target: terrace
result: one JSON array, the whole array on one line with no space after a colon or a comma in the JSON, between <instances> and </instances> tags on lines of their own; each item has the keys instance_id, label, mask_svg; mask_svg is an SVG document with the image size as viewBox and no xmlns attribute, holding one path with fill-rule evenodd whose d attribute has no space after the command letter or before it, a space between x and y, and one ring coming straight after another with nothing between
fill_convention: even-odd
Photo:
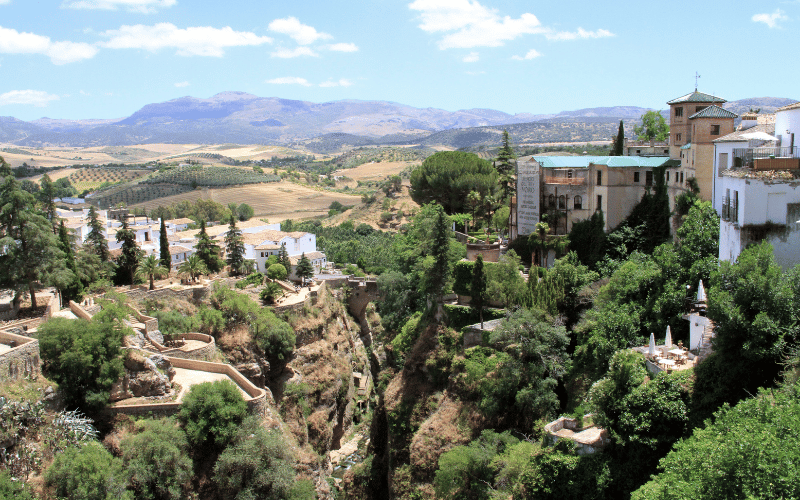
<instances>
[{"instance_id":1,"label":"terrace","mask_svg":"<svg viewBox=\"0 0 800 500\"><path fill-rule=\"evenodd\" d=\"M586 185L587 181L587 171L577 171L573 169L550 169L553 171L544 175L544 184L567 185Z\"/></svg>"},{"instance_id":2,"label":"terrace","mask_svg":"<svg viewBox=\"0 0 800 500\"><path fill-rule=\"evenodd\" d=\"M736 167L744 167L759 170L780 170L793 168L797 168L800 163L800 156L797 145L796 147L771 147L733 148L733 162Z\"/></svg>"}]
</instances>

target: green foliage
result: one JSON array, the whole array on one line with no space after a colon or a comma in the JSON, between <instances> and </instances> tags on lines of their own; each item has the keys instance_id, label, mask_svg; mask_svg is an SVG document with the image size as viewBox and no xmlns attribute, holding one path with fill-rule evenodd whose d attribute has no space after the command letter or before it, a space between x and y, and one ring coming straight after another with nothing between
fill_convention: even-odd
<instances>
[{"instance_id":1,"label":"green foliage","mask_svg":"<svg viewBox=\"0 0 800 500\"><path fill-rule=\"evenodd\" d=\"M491 498L494 475L493 461L508 448L517 444L519 440L507 432L497 433L491 430L484 430L479 438L464 446L458 446L440 456L434 481L434 485L437 498L456 498L487 499Z\"/></svg>"},{"instance_id":2,"label":"green foliage","mask_svg":"<svg viewBox=\"0 0 800 500\"><path fill-rule=\"evenodd\" d=\"M30 487L26 483L19 481L14 481L6 470L0 470L0 500L33 500L35 497Z\"/></svg>"},{"instance_id":3,"label":"green foliage","mask_svg":"<svg viewBox=\"0 0 800 500\"><path fill-rule=\"evenodd\" d=\"M594 212L590 218L583 221L573 223L572 228L569 234L570 248L575 251L581 263L595 270L597 265L601 261L605 253L606 240L604 216L602 211L599 210Z\"/></svg>"},{"instance_id":4,"label":"green foliage","mask_svg":"<svg viewBox=\"0 0 800 500\"><path fill-rule=\"evenodd\" d=\"M464 306L445 304L444 308L448 321L448 325L455 330L459 330L464 327L478 323L480 319L475 309L468 306ZM505 311L496 309L487 309L483 311L485 321L489 321L505 317Z\"/></svg>"},{"instance_id":5,"label":"green foliage","mask_svg":"<svg viewBox=\"0 0 800 500\"><path fill-rule=\"evenodd\" d=\"M245 250L243 242L242 233L236 226L236 219L231 215L229 229L225 236L226 252L226 261L230 268L232 274L237 275L245 274L247 265L245 262L244 255Z\"/></svg>"},{"instance_id":6,"label":"green foliage","mask_svg":"<svg viewBox=\"0 0 800 500\"><path fill-rule=\"evenodd\" d=\"M126 220L122 220L122 228L118 230L116 234L116 241L121 243L121 253L116 261L118 268L117 281L123 284L134 284L135 275L139 262L143 256L144 252L136 243L136 233L128 227Z\"/></svg>"},{"instance_id":7,"label":"green foliage","mask_svg":"<svg viewBox=\"0 0 800 500\"><path fill-rule=\"evenodd\" d=\"M425 324L422 320L422 312L416 312L409 318L403 326L399 334L392 340L391 344L395 353L399 355L403 355L409 351L416 342L425 326Z\"/></svg>"},{"instance_id":8,"label":"green foliage","mask_svg":"<svg viewBox=\"0 0 800 500\"><path fill-rule=\"evenodd\" d=\"M640 117L642 124L634 127L634 134L638 135L638 140L643 141L655 140L656 141L666 141L669 135L669 128L663 115L657 111L648 111Z\"/></svg>"},{"instance_id":9,"label":"green foliage","mask_svg":"<svg viewBox=\"0 0 800 500\"><path fill-rule=\"evenodd\" d=\"M197 274L202 274L206 272L213 274L222 270L224 266L224 262L220 257L220 248L208 235L206 230L205 219L200 219L200 230L198 236L198 241L195 247L195 253L204 266L206 271Z\"/></svg>"},{"instance_id":10,"label":"green foliage","mask_svg":"<svg viewBox=\"0 0 800 500\"><path fill-rule=\"evenodd\" d=\"M713 422L708 420L706 426L695 430L693 436L676 444L673 450L658 464L661 471L631 496L634 500L696 498L705 499L728 498L797 498L800 494L800 474L794 464L800 463L800 401L788 391L762 391L757 397L741 402L731 409L727 404L716 412Z\"/></svg>"},{"instance_id":11,"label":"green foliage","mask_svg":"<svg viewBox=\"0 0 800 500\"><path fill-rule=\"evenodd\" d=\"M162 218L160 223L159 242L159 256L161 264L168 272L171 270L172 262L172 258L169 249L169 241L164 218Z\"/></svg>"},{"instance_id":12,"label":"green foliage","mask_svg":"<svg viewBox=\"0 0 800 500\"><path fill-rule=\"evenodd\" d=\"M263 301L262 302L270 304L275 303L276 299L283 294L283 288L279 284L275 283L267 283L264 288L259 294L259 298Z\"/></svg>"},{"instance_id":13,"label":"green foliage","mask_svg":"<svg viewBox=\"0 0 800 500\"><path fill-rule=\"evenodd\" d=\"M159 330L166 336L177 335L198 330L200 325L199 317L183 314L178 311L170 310L150 309L147 314L158 319Z\"/></svg>"},{"instance_id":14,"label":"green foliage","mask_svg":"<svg viewBox=\"0 0 800 500\"><path fill-rule=\"evenodd\" d=\"M387 330L396 331L406 322L413 310L417 309L417 302L419 298L415 288L406 275L398 271L388 271L377 277L378 288L381 299L376 305L381 317L381 323Z\"/></svg>"},{"instance_id":15,"label":"green foliage","mask_svg":"<svg viewBox=\"0 0 800 500\"><path fill-rule=\"evenodd\" d=\"M295 270L295 274L302 279L309 279L313 277L314 273L314 268L310 261L303 252Z\"/></svg>"},{"instance_id":16,"label":"green foliage","mask_svg":"<svg viewBox=\"0 0 800 500\"><path fill-rule=\"evenodd\" d=\"M168 274L168 268L163 267L160 260L155 257L155 255L151 255L140 259L136 272L137 278L149 280L149 289L154 290L154 278L160 278Z\"/></svg>"},{"instance_id":17,"label":"green foliage","mask_svg":"<svg viewBox=\"0 0 800 500\"><path fill-rule=\"evenodd\" d=\"M108 246L103 226L99 220L96 208L92 205L89 209L88 215L89 217L89 221L88 225L90 229L86 239L86 243L94 252L98 256L102 262L107 262L109 254Z\"/></svg>"},{"instance_id":18,"label":"green foliage","mask_svg":"<svg viewBox=\"0 0 800 500\"><path fill-rule=\"evenodd\" d=\"M254 272L249 275L244 279L237 282L235 286L239 289L243 289L250 285L260 286L264 281L264 274L258 272Z\"/></svg>"},{"instance_id":19,"label":"green foliage","mask_svg":"<svg viewBox=\"0 0 800 500\"><path fill-rule=\"evenodd\" d=\"M510 143L508 131L504 129L502 140L502 146L499 151L494 165L497 170L499 177L503 199L509 198L512 194L516 192L516 181L515 177L516 163L515 161L516 157Z\"/></svg>"},{"instance_id":20,"label":"green foliage","mask_svg":"<svg viewBox=\"0 0 800 500\"><path fill-rule=\"evenodd\" d=\"M111 387L123 373L122 348L123 336L130 332L130 328L123 325L124 311L114 310L110 307L96 315L92 321L77 319L53 318L40 326L38 330L40 352L48 376L58 383L67 405L76 406L86 411L97 411L107 404Z\"/></svg>"},{"instance_id":21,"label":"green foliage","mask_svg":"<svg viewBox=\"0 0 800 500\"><path fill-rule=\"evenodd\" d=\"M191 166L183 166L155 173L146 180L141 181L142 184L172 184L213 187L259 183L276 182L280 180L278 176L232 167Z\"/></svg>"},{"instance_id":22,"label":"green foliage","mask_svg":"<svg viewBox=\"0 0 800 500\"><path fill-rule=\"evenodd\" d=\"M439 152L429 157L416 169L411 174L411 195L413 200L420 205L432 202L440 204L448 214L465 212L465 201L469 192L474 191L480 193L481 197L492 194L498 184L498 174L490 162L481 159L474 154L456 151Z\"/></svg>"},{"instance_id":23,"label":"green foliage","mask_svg":"<svg viewBox=\"0 0 800 500\"><path fill-rule=\"evenodd\" d=\"M238 429L247 414L247 405L242 396L238 387L229 380L221 380L213 382L206 382L192 386L182 401L178 419L182 422L188 439L191 445L198 448L211 447L222 450L235 438Z\"/></svg>"},{"instance_id":24,"label":"green foliage","mask_svg":"<svg viewBox=\"0 0 800 500\"><path fill-rule=\"evenodd\" d=\"M624 156L624 144L625 140L623 122L621 119L620 121L617 135L614 139L612 143L612 149L609 154L611 156Z\"/></svg>"},{"instance_id":25,"label":"green foliage","mask_svg":"<svg viewBox=\"0 0 800 500\"><path fill-rule=\"evenodd\" d=\"M121 443L122 456L127 472L130 476L131 487L136 491L136 498L147 499L172 499L185 498L186 488L192 476L192 462L188 455L188 442L185 434L172 419L164 419L156 420L148 419L137 422L137 433L126 436Z\"/></svg>"},{"instance_id":26,"label":"green foliage","mask_svg":"<svg viewBox=\"0 0 800 500\"><path fill-rule=\"evenodd\" d=\"M484 269L482 256L478 255L476 259L471 280L470 291L471 301L470 305L478 311L481 327L483 326L483 311L484 305L488 298L487 291L487 277Z\"/></svg>"},{"instance_id":27,"label":"green foliage","mask_svg":"<svg viewBox=\"0 0 800 500\"><path fill-rule=\"evenodd\" d=\"M114 457L98 442L92 442L77 448L72 447L68 448L62 453L57 455L53 463L48 469L45 475L46 484L54 488L55 498L69 500L128 500L133 498L132 493L126 489L128 474L125 470L122 460Z\"/></svg>"},{"instance_id":28,"label":"green foliage","mask_svg":"<svg viewBox=\"0 0 800 500\"><path fill-rule=\"evenodd\" d=\"M307 488L293 488L295 474L293 468L294 458L288 445L279 430L266 428L258 423L257 419L252 417L245 419L234 439L220 455L214 467L214 479L218 486L220 492L225 498L256 499L304 498L301 494L307 494Z\"/></svg>"},{"instance_id":29,"label":"green foliage","mask_svg":"<svg viewBox=\"0 0 800 500\"><path fill-rule=\"evenodd\" d=\"M236 215L240 221L246 221L250 219L254 216L254 211L252 207L245 203L243 203L238 206L236 211Z\"/></svg>"}]
</instances>

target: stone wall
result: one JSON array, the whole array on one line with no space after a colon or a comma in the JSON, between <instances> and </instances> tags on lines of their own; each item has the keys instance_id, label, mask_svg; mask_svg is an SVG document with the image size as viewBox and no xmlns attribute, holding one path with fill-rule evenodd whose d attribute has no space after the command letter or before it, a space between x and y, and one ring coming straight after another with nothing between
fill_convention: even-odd
<instances>
[{"instance_id":1,"label":"stone wall","mask_svg":"<svg viewBox=\"0 0 800 500\"><path fill-rule=\"evenodd\" d=\"M78 304L74 301L70 301L69 306L71 312L76 316L81 319L90 320L92 316Z\"/></svg>"},{"instance_id":2,"label":"stone wall","mask_svg":"<svg viewBox=\"0 0 800 500\"><path fill-rule=\"evenodd\" d=\"M207 360L214 359L216 354L216 347L215 340L212 336L195 332L189 332L187 333L169 336L164 340L175 340L179 339L192 340L196 340L206 342L206 345L190 351L184 351L179 348L169 348L155 341L148 335L150 341L159 351L159 353L165 356L185 359L202 360Z\"/></svg>"},{"instance_id":3,"label":"stone wall","mask_svg":"<svg viewBox=\"0 0 800 500\"><path fill-rule=\"evenodd\" d=\"M13 381L28 376L37 376L41 373L39 344L38 340L14 334L8 332L0 331L0 343L9 345L13 342L16 346L0 356L0 381Z\"/></svg>"}]
</instances>

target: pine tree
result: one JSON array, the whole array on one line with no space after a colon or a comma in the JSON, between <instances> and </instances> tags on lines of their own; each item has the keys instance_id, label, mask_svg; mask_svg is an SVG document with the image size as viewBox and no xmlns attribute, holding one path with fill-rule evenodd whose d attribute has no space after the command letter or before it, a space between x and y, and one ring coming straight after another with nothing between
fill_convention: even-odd
<instances>
[{"instance_id":1,"label":"pine tree","mask_svg":"<svg viewBox=\"0 0 800 500\"><path fill-rule=\"evenodd\" d=\"M104 226L99 222L97 211L95 207L91 206L88 213L90 230L86 239L87 244L91 247L93 252L100 258L102 262L107 262L109 257L108 243L104 234Z\"/></svg>"},{"instance_id":2,"label":"pine tree","mask_svg":"<svg viewBox=\"0 0 800 500\"><path fill-rule=\"evenodd\" d=\"M299 278L304 279L308 278L309 279L313 277L314 273L313 265L303 252L299 261L296 268L296 274Z\"/></svg>"},{"instance_id":3,"label":"pine tree","mask_svg":"<svg viewBox=\"0 0 800 500\"><path fill-rule=\"evenodd\" d=\"M244 254L245 250L243 242L242 233L236 226L236 218L232 214L230 221L229 229L225 236L226 250L226 260L232 274L238 275L243 273L245 263Z\"/></svg>"},{"instance_id":4,"label":"pine tree","mask_svg":"<svg viewBox=\"0 0 800 500\"><path fill-rule=\"evenodd\" d=\"M510 144L508 131L504 129L503 136L503 144L499 152L495 162L495 166L500 176L500 182L502 190L502 194L504 200L510 196L515 192L515 161L516 157Z\"/></svg>"},{"instance_id":5,"label":"pine tree","mask_svg":"<svg viewBox=\"0 0 800 500\"><path fill-rule=\"evenodd\" d=\"M75 276L74 280L62 289L62 299L66 304L70 300L76 299L83 292L83 285L78 276L77 265L75 256L75 252L72 243L62 218L60 222L58 231L59 247L64 253L64 261L67 267Z\"/></svg>"},{"instance_id":6,"label":"pine tree","mask_svg":"<svg viewBox=\"0 0 800 500\"><path fill-rule=\"evenodd\" d=\"M58 217L54 200L55 196L55 188L52 181L47 174L44 174L40 182L41 186L41 189L38 194L39 198L42 203L46 218L50 221L53 227L54 233L57 231Z\"/></svg>"},{"instance_id":7,"label":"pine tree","mask_svg":"<svg viewBox=\"0 0 800 500\"><path fill-rule=\"evenodd\" d=\"M160 254L159 254L161 266L165 268L168 274L171 268L172 260L169 249L169 243L168 238L167 231L164 218L161 218L160 231L159 235L160 243Z\"/></svg>"},{"instance_id":8,"label":"pine tree","mask_svg":"<svg viewBox=\"0 0 800 500\"><path fill-rule=\"evenodd\" d=\"M225 263L220 257L220 248L208 235L206 231L205 221L201 218L200 223L200 231L198 235L198 241L195 247L196 253L203 262L209 274L217 273L223 269Z\"/></svg>"},{"instance_id":9,"label":"pine tree","mask_svg":"<svg viewBox=\"0 0 800 500\"><path fill-rule=\"evenodd\" d=\"M479 315L481 327L483 330L483 309L487 298L487 277L484 268L482 255L478 255L474 264L470 290L471 299L470 301L470 305L479 311Z\"/></svg>"},{"instance_id":10,"label":"pine tree","mask_svg":"<svg viewBox=\"0 0 800 500\"><path fill-rule=\"evenodd\" d=\"M134 283L135 273L141 259L143 252L136 243L136 236L134 231L128 228L127 220L123 219L122 224L122 229L118 230L116 236L116 241L122 243L121 250L121 254L117 260L117 264L121 273L122 273L126 283L130 284Z\"/></svg>"},{"instance_id":11,"label":"pine tree","mask_svg":"<svg viewBox=\"0 0 800 500\"><path fill-rule=\"evenodd\" d=\"M432 228L431 249L430 255L433 257L430 267L426 270L421 284L422 292L432 300L438 299L442 294L444 288L450 275L451 269L451 264L449 258L449 247L450 239L448 219L442 207L438 205L433 205L433 209L436 213L436 217Z\"/></svg>"},{"instance_id":12,"label":"pine tree","mask_svg":"<svg viewBox=\"0 0 800 500\"><path fill-rule=\"evenodd\" d=\"M291 261L289 257L288 252L286 248L285 242L281 244L277 257L278 257L278 263L282 264L287 270L287 271L291 269Z\"/></svg>"}]
</instances>

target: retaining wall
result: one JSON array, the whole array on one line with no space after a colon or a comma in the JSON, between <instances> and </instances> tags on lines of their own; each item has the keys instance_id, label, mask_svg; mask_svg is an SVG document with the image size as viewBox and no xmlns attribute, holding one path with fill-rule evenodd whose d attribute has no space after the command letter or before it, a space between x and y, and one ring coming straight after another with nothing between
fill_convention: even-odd
<instances>
[{"instance_id":1,"label":"retaining wall","mask_svg":"<svg viewBox=\"0 0 800 500\"><path fill-rule=\"evenodd\" d=\"M0 331L0 343L8 344L13 341L17 346L0 355L0 381L12 381L17 380L26 376L37 376L41 373L39 344L38 340L4 331Z\"/></svg>"},{"instance_id":2,"label":"retaining wall","mask_svg":"<svg viewBox=\"0 0 800 500\"><path fill-rule=\"evenodd\" d=\"M160 353L165 356L185 359L204 360L213 359L216 353L216 349L215 340L212 336L195 332L191 332L182 334L168 336L165 340L176 340L180 339L204 341L208 345L189 351L185 351L178 348L170 348L163 345L154 340L148 335L147 337Z\"/></svg>"},{"instance_id":3,"label":"retaining wall","mask_svg":"<svg viewBox=\"0 0 800 500\"><path fill-rule=\"evenodd\" d=\"M245 399L250 413L257 416L265 416L272 399L271 393L264 389L260 389L231 365L165 356L165 357L174 367L216 373L226 374L249 395ZM141 404L125 406L114 406L109 408L111 412L131 415L138 415L152 413L158 415L171 415L179 412L181 402L167 402L165 403Z\"/></svg>"},{"instance_id":4,"label":"retaining wall","mask_svg":"<svg viewBox=\"0 0 800 500\"><path fill-rule=\"evenodd\" d=\"M70 301L69 305L70 311L80 319L91 320L92 316L78 304L74 301Z\"/></svg>"}]
</instances>

